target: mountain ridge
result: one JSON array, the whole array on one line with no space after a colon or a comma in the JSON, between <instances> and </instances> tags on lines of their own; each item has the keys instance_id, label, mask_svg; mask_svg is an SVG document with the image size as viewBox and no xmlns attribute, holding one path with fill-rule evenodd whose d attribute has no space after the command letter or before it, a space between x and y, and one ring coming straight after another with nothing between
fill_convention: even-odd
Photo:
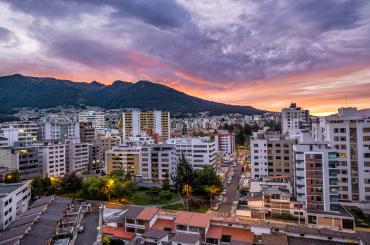
<instances>
[{"instance_id":1,"label":"mountain ridge","mask_svg":"<svg viewBox=\"0 0 370 245\"><path fill-rule=\"evenodd\" d=\"M19 74L0 77L0 107L4 108L27 107L46 108L58 106L99 106L105 108L135 108L151 110L155 109L162 110L167 110L171 112L193 112L209 111L214 114L228 113L257 114L261 114L265 111L249 106L231 105L202 99L185 93L164 85L145 80L140 80L135 83L126 82L121 80L116 80L110 85L106 85L96 81L90 83L82 82L75 82L70 80L58 79L51 77L36 77L26 76Z\"/></svg>"}]
</instances>

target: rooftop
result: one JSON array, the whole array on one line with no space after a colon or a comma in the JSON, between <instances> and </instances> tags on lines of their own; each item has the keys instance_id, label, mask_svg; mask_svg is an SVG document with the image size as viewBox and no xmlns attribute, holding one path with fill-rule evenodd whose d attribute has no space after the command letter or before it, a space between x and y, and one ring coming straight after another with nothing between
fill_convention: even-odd
<instances>
[{"instance_id":1,"label":"rooftop","mask_svg":"<svg viewBox=\"0 0 370 245\"><path fill-rule=\"evenodd\" d=\"M202 227L204 228L209 226L211 218L211 215L207 214L181 211L177 213L175 221L175 224L185 225L197 227Z\"/></svg>"},{"instance_id":2,"label":"rooftop","mask_svg":"<svg viewBox=\"0 0 370 245\"><path fill-rule=\"evenodd\" d=\"M148 231L143 234L143 237L151 238L156 239L161 239L166 236L168 236L168 232L166 232L162 230L153 229L149 229Z\"/></svg>"},{"instance_id":3,"label":"rooftop","mask_svg":"<svg viewBox=\"0 0 370 245\"><path fill-rule=\"evenodd\" d=\"M170 240L179 243L194 244L198 242L200 239L200 235L198 234L187 233L181 232L177 232L173 238Z\"/></svg>"},{"instance_id":4,"label":"rooftop","mask_svg":"<svg viewBox=\"0 0 370 245\"><path fill-rule=\"evenodd\" d=\"M23 182L19 183L13 183L9 184L1 183L0 186L0 199L3 196L5 196L10 193L11 193L24 185L27 182Z\"/></svg>"},{"instance_id":5,"label":"rooftop","mask_svg":"<svg viewBox=\"0 0 370 245\"><path fill-rule=\"evenodd\" d=\"M146 207L145 209L141 211L137 217L137 219L148 221L149 221L158 213L159 209L157 208L150 207Z\"/></svg>"}]
</instances>

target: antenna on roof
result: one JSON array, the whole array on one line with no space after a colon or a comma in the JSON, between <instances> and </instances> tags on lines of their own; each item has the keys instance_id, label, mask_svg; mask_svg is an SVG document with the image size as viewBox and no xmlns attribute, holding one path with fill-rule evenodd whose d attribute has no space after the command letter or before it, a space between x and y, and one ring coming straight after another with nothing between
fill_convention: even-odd
<instances>
[{"instance_id":1,"label":"antenna on roof","mask_svg":"<svg viewBox=\"0 0 370 245\"><path fill-rule=\"evenodd\" d=\"M348 107L348 96L346 94L346 107Z\"/></svg>"}]
</instances>

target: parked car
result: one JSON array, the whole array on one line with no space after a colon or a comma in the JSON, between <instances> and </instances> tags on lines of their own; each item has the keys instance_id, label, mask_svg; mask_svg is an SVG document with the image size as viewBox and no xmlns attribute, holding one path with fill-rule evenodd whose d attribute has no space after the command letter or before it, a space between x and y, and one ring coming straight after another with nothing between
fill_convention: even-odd
<instances>
[{"instance_id":1,"label":"parked car","mask_svg":"<svg viewBox=\"0 0 370 245\"><path fill-rule=\"evenodd\" d=\"M85 228L83 224L80 224L77 229L78 234L79 233L83 233L85 230Z\"/></svg>"}]
</instances>

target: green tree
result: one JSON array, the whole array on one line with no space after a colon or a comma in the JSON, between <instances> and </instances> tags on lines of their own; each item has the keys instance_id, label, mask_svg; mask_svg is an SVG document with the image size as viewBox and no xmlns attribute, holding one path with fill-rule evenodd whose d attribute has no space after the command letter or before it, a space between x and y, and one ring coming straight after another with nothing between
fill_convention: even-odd
<instances>
[{"instance_id":1,"label":"green tree","mask_svg":"<svg viewBox=\"0 0 370 245\"><path fill-rule=\"evenodd\" d=\"M106 196L104 192L104 189L108 181L107 178L94 176L86 179L83 183L82 188L82 192L86 198L93 199L103 200L107 197Z\"/></svg>"},{"instance_id":2,"label":"green tree","mask_svg":"<svg viewBox=\"0 0 370 245\"><path fill-rule=\"evenodd\" d=\"M161 190L163 191L159 192L159 197L162 203L165 202L167 204L171 198L172 196L171 192L167 190Z\"/></svg>"},{"instance_id":3,"label":"green tree","mask_svg":"<svg viewBox=\"0 0 370 245\"><path fill-rule=\"evenodd\" d=\"M215 170L212 166L204 166L202 170L195 172L194 183L193 191L194 195L203 195L203 196L208 194L207 187L212 186L214 186L214 188L218 188L221 192L222 190L222 182L220 178L217 174Z\"/></svg>"},{"instance_id":4,"label":"green tree","mask_svg":"<svg viewBox=\"0 0 370 245\"><path fill-rule=\"evenodd\" d=\"M66 192L71 192L74 194L80 190L83 182L81 177L77 176L75 172L71 172L73 173L66 174L62 179L61 186L63 191Z\"/></svg>"},{"instance_id":5,"label":"green tree","mask_svg":"<svg viewBox=\"0 0 370 245\"><path fill-rule=\"evenodd\" d=\"M181 192L183 188L183 186L187 184L191 186L193 182L194 178L194 171L192 167L186 159L183 153L180 158L178 160L176 172L171 176L171 178L177 191Z\"/></svg>"},{"instance_id":6,"label":"green tree","mask_svg":"<svg viewBox=\"0 0 370 245\"><path fill-rule=\"evenodd\" d=\"M124 175L124 171L121 169L117 170L113 170L110 175L113 177L123 177Z\"/></svg>"},{"instance_id":7,"label":"green tree","mask_svg":"<svg viewBox=\"0 0 370 245\"><path fill-rule=\"evenodd\" d=\"M51 190L52 190L52 186L50 178L46 176L45 178L38 176L34 178L31 183L31 192L33 196L37 196L38 197L50 194L53 194Z\"/></svg>"}]
</instances>

